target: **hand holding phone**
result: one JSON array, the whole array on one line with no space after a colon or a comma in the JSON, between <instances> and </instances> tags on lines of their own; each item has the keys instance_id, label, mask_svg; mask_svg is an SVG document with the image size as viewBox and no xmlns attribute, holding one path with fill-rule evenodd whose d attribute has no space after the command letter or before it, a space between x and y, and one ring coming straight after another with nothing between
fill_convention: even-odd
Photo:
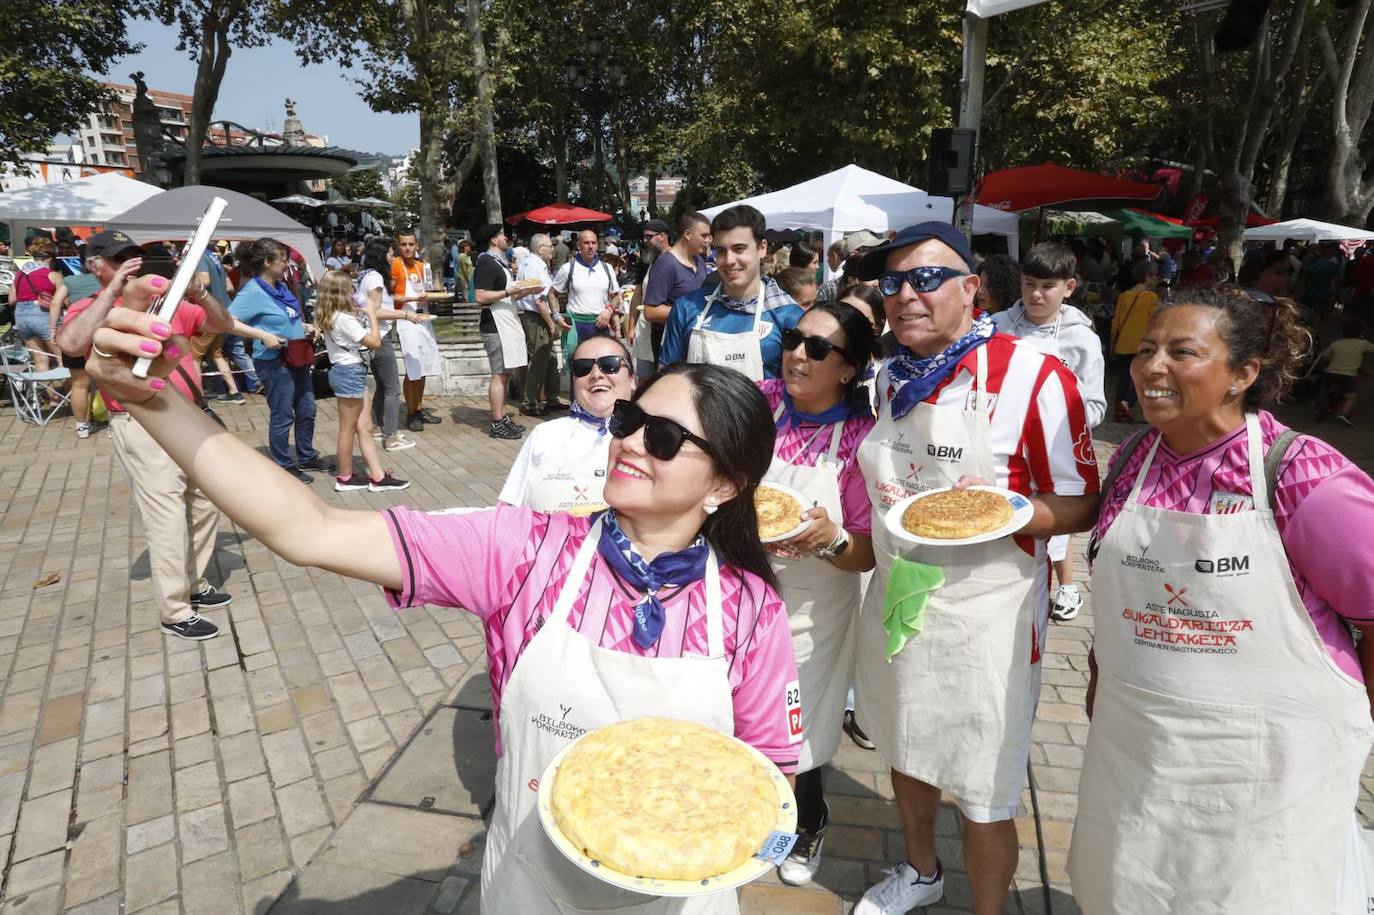
<instances>
[{"instance_id":1,"label":"hand holding phone","mask_svg":"<svg viewBox=\"0 0 1374 915\"><path fill-rule=\"evenodd\" d=\"M171 280L170 286L159 302L154 303L153 309L160 320L170 325L177 309L197 272L203 255L227 205L227 201L222 198L214 197L204 212L183 254L182 260ZM153 362L150 357L141 357L136 362L132 370L135 377L146 378Z\"/></svg>"}]
</instances>

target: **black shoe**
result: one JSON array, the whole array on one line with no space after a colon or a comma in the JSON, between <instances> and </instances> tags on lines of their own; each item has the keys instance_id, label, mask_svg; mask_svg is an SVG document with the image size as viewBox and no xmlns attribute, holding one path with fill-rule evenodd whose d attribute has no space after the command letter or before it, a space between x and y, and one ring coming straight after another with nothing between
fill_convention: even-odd
<instances>
[{"instance_id":1,"label":"black shoe","mask_svg":"<svg viewBox=\"0 0 1374 915\"><path fill-rule=\"evenodd\" d=\"M226 393L220 395L216 398L219 402L234 405L244 405L246 402L241 393Z\"/></svg>"},{"instance_id":2,"label":"black shoe","mask_svg":"<svg viewBox=\"0 0 1374 915\"><path fill-rule=\"evenodd\" d=\"M406 489L411 485L409 481L395 478L388 472L379 480L369 480L367 487L371 492L398 491Z\"/></svg>"},{"instance_id":3,"label":"black shoe","mask_svg":"<svg viewBox=\"0 0 1374 915\"><path fill-rule=\"evenodd\" d=\"M406 425L407 429L412 432L422 432L424 428L424 422L419 413L408 414Z\"/></svg>"},{"instance_id":4,"label":"black shoe","mask_svg":"<svg viewBox=\"0 0 1374 915\"><path fill-rule=\"evenodd\" d=\"M317 456L316 458L306 461L299 462L299 468L307 470L313 470L331 475L337 472L337 464L333 461Z\"/></svg>"},{"instance_id":5,"label":"black shoe","mask_svg":"<svg viewBox=\"0 0 1374 915\"><path fill-rule=\"evenodd\" d=\"M232 596L225 592L221 592L208 585L206 589L198 593L191 593L190 598L190 603L193 609L200 608L215 609L228 606L232 601Z\"/></svg>"},{"instance_id":6,"label":"black shoe","mask_svg":"<svg viewBox=\"0 0 1374 915\"><path fill-rule=\"evenodd\" d=\"M854 743L862 748L869 750L875 749L875 744L860 727L852 710L845 710L843 724L843 731L850 736Z\"/></svg>"},{"instance_id":7,"label":"black shoe","mask_svg":"<svg viewBox=\"0 0 1374 915\"><path fill-rule=\"evenodd\" d=\"M545 410L555 412L570 410L570 404L559 401L550 401L544 404Z\"/></svg>"},{"instance_id":8,"label":"black shoe","mask_svg":"<svg viewBox=\"0 0 1374 915\"><path fill-rule=\"evenodd\" d=\"M548 409L544 407L527 405L522 404L519 409L521 415L533 417L542 417L548 414Z\"/></svg>"},{"instance_id":9,"label":"black shoe","mask_svg":"<svg viewBox=\"0 0 1374 915\"><path fill-rule=\"evenodd\" d=\"M369 488L369 481L366 475L358 471L354 471L350 478L346 479L339 477L335 477L334 490L337 492L345 492L363 490Z\"/></svg>"},{"instance_id":10,"label":"black shoe","mask_svg":"<svg viewBox=\"0 0 1374 915\"><path fill-rule=\"evenodd\" d=\"M489 437L510 440L519 440L523 434L523 429L508 418L504 416L501 420L491 423L488 432Z\"/></svg>"},{"instance_id":11,"label":"black shoe","mask_svg":"<svg viewBox=\"0 0 1374 915\"><path fill-rule=\"evenodd\" d=\"M431 410L423 408L416 414L423 424L440 424L443 420Z\"/></svg>"},{"instance_id":12,"label":"black shoe","mask_svg":"<svg viewBox=\"0 0 1374 915\"><path fill-rule=\"evenodd\" d=\"M174 623L162 623L161 628L164 633L186 640L205 640L213 638L219 634L219 628L197 614L193 614L192 616L180 622Z\"/></svg>"},{"instance_id":13,"label":"black shoe","mask_svg":"<svg viewBox=\"0 0 1374 915\"><path fill-rule=\"evenodd\" d=\"M286 468L287 472L303 483L308 484L313 483L313 477L299 468Z\"/></svg>"}]
</instances>

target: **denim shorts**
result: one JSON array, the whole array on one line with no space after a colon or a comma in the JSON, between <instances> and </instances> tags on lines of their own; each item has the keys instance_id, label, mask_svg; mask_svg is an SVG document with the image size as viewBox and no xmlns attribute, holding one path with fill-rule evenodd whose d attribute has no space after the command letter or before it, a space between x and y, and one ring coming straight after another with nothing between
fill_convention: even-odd
<instances>
[{"instance_id":1,"label":"denim shorts","mask_svg":"<svg viewBox=\"0 0 1374 915\"><path fill-rule=\"evenodd\" d=\"M51 337L49 318L49 312L41 307L36 300L16 303L14 328L21 340L37 338L46 341L50 341Z\"/></svg>"},{"instance_id":2,"label":"denim shorts","mask_svg":"<svg viewBox=\"0 0 1374 915\"><path fill-rule=\"evenodd\" d=\"M335 364L330 367L328 376L331 387L337 398L361 399L365 396L367 389L368 370L366 365L361 362L351 364Z\"/></svg>"}]
</instances>

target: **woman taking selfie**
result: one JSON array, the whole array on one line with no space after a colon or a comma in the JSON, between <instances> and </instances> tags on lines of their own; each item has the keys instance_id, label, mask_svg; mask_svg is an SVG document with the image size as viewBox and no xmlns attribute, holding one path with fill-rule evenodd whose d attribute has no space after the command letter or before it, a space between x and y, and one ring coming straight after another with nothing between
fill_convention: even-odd
<instances>
[{"instance_id":1,"label":"woman taking selfie","mask_svg":"<svg viewBox=\"0 0 1374 915\"><path fill-rule=\"evenodd\" d=\"M691 899L657 899L616 889L583 873L551 845L538 821L536 794L526 787L569 742L567 729L552 733L533 724L545 716L588 730L617 721L654 714L691 720L734 734L790 773L797 751L787 725L784 688L797 677L785 611L772 584L773 574L757 536L753 494L771 459L772 420L764 398L742 374L715 366L681 365L667 369L614 409L605 499L611 510L585 519L506 506L463 515L434 515L402 508L379 512L334 509L185 402L161 393L168 367L159 357L150 381L135 380L129 367L143 344L165 345L152 316L128 308L114 310L96 334L91 372L101 385L127 400L140 423L230 517L283 558L379 584L394 607L433 604L467 608L485 624L499 748L496 800L482 867L483 910L556 915L569 907L602 911L736 913L734 891ZM124 302L146 308L147 289L140 281Z\"/></svg>"},{"instance_id":2,"label":"woman taking selfie","mask_svg":"<svg viewBox=\"0 0 1374 915\"><path fill-rule=\"evenodd\" d=\"M1087 704L1091 719L1069 864L1075 898L1088 915L1122 912L1326 912L1332 909L1364 765L1374 734L1367 691L1374 674L1374 482L1335 449L1318 439L1285 430L1265 409L1291 385L1311 343L1292 301L1225 286L1181 290L1155 313L1143 332L1130 370L1149 429L1129 440L1114 457L1091 547L1096 628ZM1350 627L1365 635L1356 648Z\"/></svg>"}]
</instances>

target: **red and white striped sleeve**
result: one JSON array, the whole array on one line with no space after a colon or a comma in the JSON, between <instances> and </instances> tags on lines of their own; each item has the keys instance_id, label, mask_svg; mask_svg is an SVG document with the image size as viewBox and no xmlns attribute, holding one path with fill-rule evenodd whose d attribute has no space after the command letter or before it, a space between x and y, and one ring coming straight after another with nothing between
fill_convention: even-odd
<instances>
[{"instance_id":1,"label":"red and white striped sleeve","mask_svg":"<svg viewBox=\"0 0 1374 915\"><path fill-rule=\"evenodd\" d=\"M1074 374L1056 358L1044 357L1035 382L1035 394L1028 405L1022 437L1022 453L1027 463L1036 492L1070 496L1096 493L1099 487L1098 470L1085 409Z\"/></svg>"}]
</instances>

